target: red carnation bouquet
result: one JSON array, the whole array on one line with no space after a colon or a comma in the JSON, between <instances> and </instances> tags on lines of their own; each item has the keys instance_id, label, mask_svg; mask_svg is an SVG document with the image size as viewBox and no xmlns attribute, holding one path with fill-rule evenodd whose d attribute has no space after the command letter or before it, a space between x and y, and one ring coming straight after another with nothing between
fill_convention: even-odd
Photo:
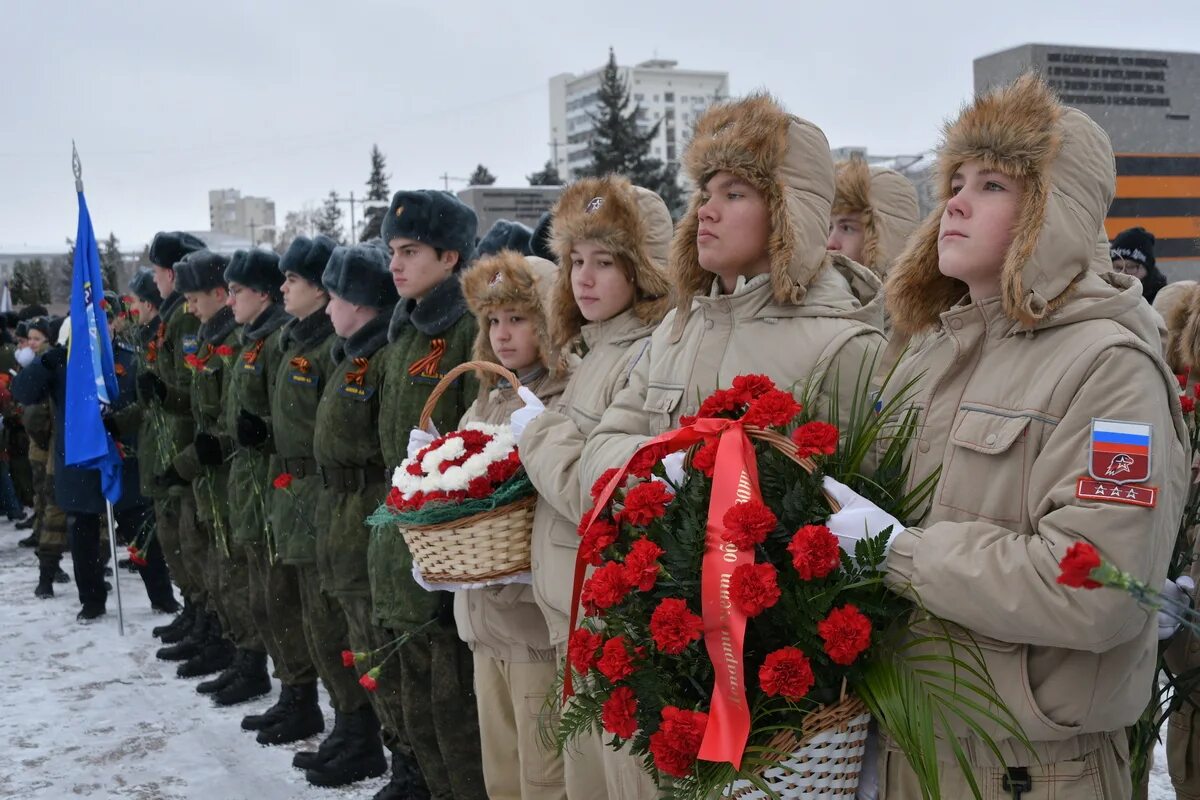
<instances>
[{"instance_id":1,"label":"red carnation bouquet","mask_svg":"<svg viewBox=\"0 0 1200 800\"><path fill-rule=\"evenodd\" d=\"M808 796L809 791L855 792L871 711L886 725L897 715L920 714L923 736L937 727L933 691L919 680L918 669L901 670L904 635L915 605L884 586L887 531L860 541L853 554L844 553L827 526L832 504L822 491L822 476L837 478L903 521L919 513L936 482L936 474L910 488L903 452L915 429L915 412L902 413L903 396L881 409L864 389L855 400L853 418L841 426L812 419L810 402L802 403L761 375L743 375L705 399L696 415L681 420L681 428L645 443L622 469L609 469L591 489L596 506L581 521L576 591L586 617L572 631L563 679L565 702L559 739L564 744L580 732L602 727L611 747L629 749L674 797L707 798L731 791L740 797ZM687 450L684 480L673 486L660 463L665 454ZM918 773L936 791L936 768ZM863 474L868 455L874 467L870 479ZM920 738L900 732L901 746ZM808 760L815 747L829 756ZM905 699L895 687L914 688Z\"/></svg>"}]
</instances>

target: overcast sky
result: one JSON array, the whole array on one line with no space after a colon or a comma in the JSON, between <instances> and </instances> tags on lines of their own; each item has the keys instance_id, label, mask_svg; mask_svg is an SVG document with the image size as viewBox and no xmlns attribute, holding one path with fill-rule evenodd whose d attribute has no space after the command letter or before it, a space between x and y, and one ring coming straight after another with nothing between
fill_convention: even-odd
<instances>
[{"instance_id":1,"label":"overcast sky","mask_svg":"<svg viewBox=\"0 0 1200 800\"><path fill-rule=\"evenodd\" d=\"M940 122L970 96L974 57L1030 42L1192 51L1200 49L1200 4L1194 0L1055 2L1044 0L910 4L879 0L817 3L613 0L602 2L365 2L361 0L208 0L204 3L67 0L0 0L0 250L58 249L77 224L69 155L73 137L83 158L86 194L99 237L113 230L127 248L143 244L159 229L207 229L207 190L227 187L274 199L280 226L287 211L320 202L329 190L364 192L371 143L378 143L388 160L392 189L440 187L439 174L464 177L481 161L505 184L519 185L548 159L548 78L559 72L582 72L603 64L611 45L623 65L657 57L677 60L681 68L728 70L733 95L766 87L792 111L821 125L833 146L864 145L878 153L914 153L935 145Z\"/></svg>"}]
</instances>

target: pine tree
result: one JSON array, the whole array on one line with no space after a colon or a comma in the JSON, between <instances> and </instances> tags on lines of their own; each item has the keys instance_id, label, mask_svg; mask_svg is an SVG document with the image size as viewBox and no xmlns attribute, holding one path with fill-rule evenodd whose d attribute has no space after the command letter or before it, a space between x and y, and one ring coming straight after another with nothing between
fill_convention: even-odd
<instances>
[{"instance_id":1,"label":"pine tree","mask_svg":"<svg viewBox=\"0 0 1200 800\"><path fill-rule=\"evenodd\" d=\"M469 186L487 186L495 184L497 179L482 163L479 163L468 179Z\"/></svg>"},{"instance_id":2,"label":"pine tree","mask_svg":"<svg viewBox=\"0 0 1200 800\"><path fill-rule=\"evenodd\" d=\"M658 192L676 217L682 212L684 203L683 194L678 185L678 167L674 164L667 164L649 155L651 146L659 131L661 119L642 131L637 120L644 114L640 104L633 102L627 85L620 75L612 48L602 76L599 94L600 110L589 114L595 130L590 142L591 165L580 172L586 175L597 176L614 173L628 177L634 184Z\"/></svg>"},{"instance_id":3,"label":"pine tree","mask_svg":"<svg viewBox=\"0 0 1200 800\"><path fill-rule=\"evenodd\" d=\"M119 291L123 261L119 246L119 241L111 231L109 236L103 245L102 251L100 255L103 285L105 290Z\"/></svg>"},{"instance_id":4,"label":"pine tree","mask_svg":"<svg viewBox=\"0 0 1200 800\"><path fill-rule=\"evenodd\" d=\"M563 184L561 177L555 165L549 160L547 160L542 170L526 176L526 178L530 186L554 186Z\"/></svg>"},{"instance_id":5,"label":"pine tree","mask_svg":"<svg viewBox=\"0 0 1200 800\"><path fill-rule=\"evenodd\" d=\"M371 152L371 173L366 183L367 189L366 201L382 202L380 206L366 207L360 241L365 241L380 236L383 217L386 215L390 196L388 182L390 176L385 173L386 163L385 157L379 149L377 145L373 145Z\"/></svg>"},{"instance_id":6,"label":"pine tree","mask_svg":"<svg viewBox=\"0 0 1200 800\"><path fill-rule=\"evenodd\" d=\"M318 212L314 221L316 232L327 236L333 239L339 244L344 244L345 240L342 222L343 212L340 206L336 192L330 189L329 194Z\"/></svg>"},{"instance_id":7,"label":"pine tree","mask_svg":"<svg viewBox=\"0 0 1200 800\"><path fill-rule=\"evenodd\" d=\"M14 306L21 306L33 304L45 305L51 303L50 290L50 282L45 263L40 258L29 261L17 260L14 265L13 276L10 286L11 299Z\"/></svg>"}]
</instances>

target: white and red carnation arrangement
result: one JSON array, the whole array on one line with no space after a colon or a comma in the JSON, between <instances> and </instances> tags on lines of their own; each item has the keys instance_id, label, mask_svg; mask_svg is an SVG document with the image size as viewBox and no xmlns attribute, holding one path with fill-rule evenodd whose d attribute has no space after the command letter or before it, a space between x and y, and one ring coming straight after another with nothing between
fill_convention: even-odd
<instances>
[{"instance_id":1,"label":"white and red carnation arrangement","mask_svg":"<svg viewBox=\"0 0 1200 800\"><path fill-rule=\"evenodd\" d=\"M394 512L418 512L428 504L455 504L487 498L522 469L516 443L509 426L480 423L468 423L465 428L441 436L419 451L413 458L405 460L394 472L387 504Z\"/></svg>"}]
</instances>

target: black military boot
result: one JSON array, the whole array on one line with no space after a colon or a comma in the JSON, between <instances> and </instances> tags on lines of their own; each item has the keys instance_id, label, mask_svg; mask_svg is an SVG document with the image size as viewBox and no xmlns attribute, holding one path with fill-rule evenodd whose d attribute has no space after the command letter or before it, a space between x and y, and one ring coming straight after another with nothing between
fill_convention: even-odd
<instances>
[{"instance_id":1,"label":"black military boot","mask_svg":"<svg viewBox=\"0 0 1200 800\"><path fill-rule=\"evenodd\" d=\"M159 649L156 654L157 658L168 661L185 661L199 654L207 636L209 616L202 608L197 607L194 611L191 627L187 631L182 639L168 646Z\"/></svg>"},{"instance_id":2,"label":"black military boot","mask_svg":"<svg viewBox=\"0 0 1200 800\"><path fill-rule=\"evenodd\" d=\"M335 710L334 727L330 734L321 742L316 750L310 750L300 751L295 754L292 764L295 768L303 770L318 768L331 758L334 754L345 742L348 734L350 715Z\"/></svg>"},{"instance_id":3,"label":"black military boot","mask_svg":"<svg viewBox=\"0 0 1200 800\"><path fill-rule=\"evenodd\" d=\"M53 598L55 595L53 586L55 573L58 568L57 563L47 558L41 558L39 561L39 578L34 593L35 597L42 599Z\"/></svg>"},{"instance_id":4,"label":"black military boot","mask_svg":"<svg viewBox=\"0 0 1200 800\"><path fill-rule=\"evenodd\" d=\"M199 683L196 687L197 694L214 694L225 688L234 682L239 674L243 657L242 651L238 650L231 664L216 677Z\"/></svg>"},{"instance_id":5,"label":"black military boot","mask_svg":"<svg viewBox=\"0 0 1200 800\"><path fill-rule=\"evenodd\" d=\"M276 703L260 714L248 715L242 719L241 726L243 730L256 731L267 728L283 719L292 703L293 687L288 684L281 684L281 690Z\"/></svg>"},{"instance_id":6,"label":"black military boot","mask_svg":"<svg viewBox=\"0 0 1200 800\"><path fill-rule=\"evenodd\" d=\"M234 680L214 694L214 703L218 706L230 706L263 696L271 692L271 683L266 664L267 657L265 652L246 650L237 651L241 657L240 666Z\"/></svg>"},{"instance_id":7,"label":"black military boot","mask_svg":"<svg viewBox=\"0 0 1200 800\"><path fill-rule=\"evenodd\" d=\"M230 666L233 662L236 649L230 641L224 638L220 622L214 612L208 612L208 635L201 648L200 652L178 668L177 676L181 678L191 678L216 673Z\"/></svg>"},{"instance_id":8,"label":"black military boot","mask_svg":"<svg viewBox=\"0 0 1200 800\"><path fill-rule=\"evenodd\" d=\"M65 571L56 565L53 579L55 583L62 584L70 583L70 578Z\"/></svg>"},{"instance_id":9,"label":"black military boot","mask_svg":"<svg viewBox=\"0 0 1200 800\"><path fill-rule=\"evenodd\" d=\"M259 744L270 745L285 744L310 737L324 730L324 720L318 702L317 687L314 683L298 684L292 687L292 701L283 718L271 725L259 731L256 740Z\"/></svg>"},{"instance_id":10,"label":"black military boot","mask_svg":"<svg viewBox=\"0 0 1200 800\"><path fill-rule=\"evenodd\" d=\"M372 800L429 800L430 794L422 773L413 756L392 752L392 770L389 782L373 796Z\"/></svg>"},{"instance_id":11,"label":"black military boot","mask_svg":"<svg viewBox=\"0 0 1200 800\"><path fill-rule=\"evenodd\" d=\"M320 765L305 772L306 780L311 784L323 787L337 787L380 776L387 771L388 766L379 732L379 724L372 708L368 705L349 715L346 739L329 760Z\"/></svg>"},{"instance_id":12,"label":"black military boot","mask_svg":"<svg viewBox=\"0 0 1200 800\"><path fill-rule=\"evenodd\" d=\"M173 622L161 627L162 632L154 634L165 644L175 644L186 638L193 629L195 625L198 612L195 604L187 601L181 614L177 616ZM158 631L159 627L153 630Z\"/></svg>"},{"instance_id":13,"label":"black military boot","mask_svg":"<svg viewBox=\"0 0 1200 800\"><path fill-rule=\"evenodd\" d=\"M22 520L16 522L14 526L16 530L29 530L33 529L36 523L37 519L36 515L30 514L29 516Z\"/></svg>"},{"instance_id":14,"label":"black military boot","mask_svg":"<svg viewBox=\"0 0 1200 800\"><path fill-rule=\"evenodd\" d=\"M26 548L36 548L39 543L39 537L36 528L30 535L23 539L18 541L18 546Z\"/></svg>"}]
</instances>

